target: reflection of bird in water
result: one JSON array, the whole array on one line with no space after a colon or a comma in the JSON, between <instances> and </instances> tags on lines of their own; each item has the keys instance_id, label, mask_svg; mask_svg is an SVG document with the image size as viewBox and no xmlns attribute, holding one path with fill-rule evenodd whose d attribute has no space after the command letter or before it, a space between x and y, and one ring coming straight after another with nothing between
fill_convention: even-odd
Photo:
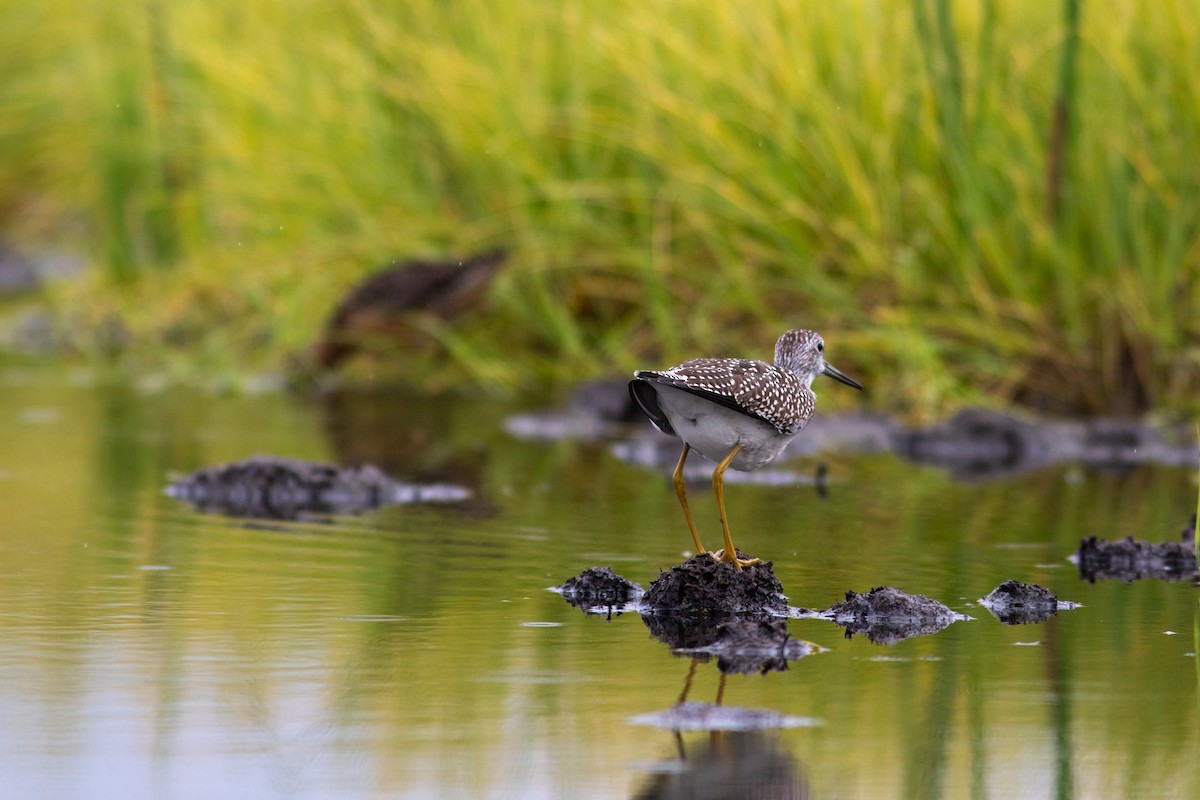
<instances>
[{"instance_id":1,"label":"reflection of bird in water","mask_svg":"<svg viewBox=\"0 0 1200 800\"><path fill-rule=\"evenodd\" d=\"M683 468L690 448L719 463L712 477L724 539L724 550L714 556L738 568L762 562L757 559L745 561L737 558L727 522L723 494L723 478L726 469L755 470L772 461L804 427L814 411L816 395L811 390L812 381L821 373L860 390L862 386L823 360L824 341L812 330L789 330L777 340L773 365L762 361L726 358L697 358L662 371L638 370L629 385L630 395L657 428L685 441L674 475L674 485L698 553L705 553L687 502Z\"/></svg>"},{"instance_id":2,"label":"reflection of bird in water","mask_svg":"<svg viewBox=\"0 0 1200 800\"><path fill-rule=\"evenodd\" d=\"M809 797L808 780L800 764L781 747L776 737L761 730L729 731L710 731L707 743L688 757L681 732L675 732L679 768L656 771L634 796L635 800L742 800L746 798L762 798L766 800L803 800ZM677 708L687 703L699 660L693 658ZM727 676L722 673L716 698L716 706L722 706Z\"/></svg>"},{"instance_id":3,"label":"reflection of bird in water","mask_svg":"<svg viewBox=\"0 0 1200 800\"><path fill-rule=\"evenodd\" d=\"M681 764L681 768L656 773L634 795L635 800L745 800L750 797L766 800L802 800L809 797L808 782L803 770L793 757L781 748L777 738L760 731L715 733L706 745Z\"/></svg>"},{"instance_id":4,"label":"reflection of bird in water","mask_svg":"<svg viewBox=\"0 0 1200 800\"><path fill-rule=\"evenodd\" d=\"M348 294L331 316L322 339L313 346L313 359L320 368L331 369L358 352L382 349L399 341L411 340L417 334L410 317L415 314L426 314L449 321L478 303L507 255L498 250L460 261L443 262L413 261L396 264L365 279Z\"/></svg>"}]
</instances>

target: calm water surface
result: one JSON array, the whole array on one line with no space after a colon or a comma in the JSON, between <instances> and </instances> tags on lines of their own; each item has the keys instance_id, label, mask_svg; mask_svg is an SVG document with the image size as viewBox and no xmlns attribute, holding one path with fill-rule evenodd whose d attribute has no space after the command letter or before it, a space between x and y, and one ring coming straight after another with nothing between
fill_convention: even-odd
<instances>
[{"instance_id":1,"label":"calm water surface","mask_svg":"<svg viewBox=\"0 0 1200 800\"><path fill-rule=\"evenodd\" d=\"M1083 535L1174 539L1195 504L1196 482L1186 471L1141 470L1115 476L1062 468L1000 482L965 485L890 457L829 458L831 489L823 500L808 486L727 486L731 522L739 547L772 560L792 603L816 608L884 583L933 597L976 619L884 648L820 620L793 620L791 634L829 648L778 674L720 677L714 662L697 666L688 699L817 719L817 725L721 739L630 724L632 716L670 709L684 690L692 664L652 638L638 616L588 617L545 589L598 563L644 585L680 559L689 539L667 477L619 462L604 443L537 443L514 440L503 432L504 408L457 402L426 403L374 394L313 405L282 395L221 398L180 391L153 393L58 380L12 370L0 374L0 510L0 774L5 796L39 798L632 798L681 771L680 755L719 771L753 763L757 775L782 774L796 795L829 798L906 797L1200 797L1195 588L1155 581L1087 585L1065 559ZM400 507L325 521L255 523L202 514L162 495L169 476L261 453L347 463L373 461L400 479L458 481L477 493L465 506ZM1008 577L1041 584L1084 606L1039 625L1007 627L975 602ZM701 531L718 540L714 503L701 486L692 493Z\"/></svg>"}]
</instances>

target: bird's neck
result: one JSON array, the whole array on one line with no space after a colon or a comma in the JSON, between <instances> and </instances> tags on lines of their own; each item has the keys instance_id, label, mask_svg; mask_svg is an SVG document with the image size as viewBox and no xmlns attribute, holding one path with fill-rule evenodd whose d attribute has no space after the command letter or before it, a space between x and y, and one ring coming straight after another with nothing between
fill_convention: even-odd
<instances>
[{"instance_id":1,"label":"bird's neck","mask_svg":"<svg viewBox=\"0 0 1200 800\"><path fill-rule=\"evenodd\" d=\"M811 391L811 386L814 379L815 375L792 368L785 363L781 363L777 361L775 365L784 371L793 374L805 389Z\"/></svg>"}]
</instances>

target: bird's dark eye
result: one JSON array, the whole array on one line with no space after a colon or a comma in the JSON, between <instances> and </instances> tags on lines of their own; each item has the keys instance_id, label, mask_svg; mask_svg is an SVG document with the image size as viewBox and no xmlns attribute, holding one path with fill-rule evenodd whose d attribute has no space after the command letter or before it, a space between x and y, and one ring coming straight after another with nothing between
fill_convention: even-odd
<instances>
[{"instance_id":1,"label":"bird's dark eye","mask_svg":"<svg viewBox=\"0 0 1200 800\"><path fill-rule=\"evenodd\" d=\"M824 347L823 342L818 342L817 344L817 348L818 352L822 352L823 354Z\"/></svg>"}]
</instances>

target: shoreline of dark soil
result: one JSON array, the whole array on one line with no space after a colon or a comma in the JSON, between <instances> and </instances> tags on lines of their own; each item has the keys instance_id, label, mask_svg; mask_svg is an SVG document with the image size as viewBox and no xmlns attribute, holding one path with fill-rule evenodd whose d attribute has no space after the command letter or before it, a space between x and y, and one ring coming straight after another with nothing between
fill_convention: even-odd
<instances>
[{"instance_id":1,"label":"shoreline of dark soil","mask_svg":"<svg viewBox=\"0 0 1200 800\"><path fill-rule=\"evenodd\" d=\"M1108 418L1061 420L968 407L943 422L927 426L909 426L896 419L873 413L816 413L800 436L793 440L778 461L836 451L843 454L892 453L914 463L945 469L959 480L991 480L1061 463L1078 463L1092 470L1121 471L1144 465L1194 468L1200 453L1193 430L1184 425L1158 425L1135 419ZM613 452L624 461L655 469L671 468L679 456L677 442L656 432L636 415L623 380L586 382L575 390L565 409L550 409L515 415L504 422L509 434L527 440L614 439ZM728 481L769 482L803 478L779 468L752 473L728 473ZM691 479L704 477L705 464L699 460L684 472Z\"/></svg>"}]
</instances>

